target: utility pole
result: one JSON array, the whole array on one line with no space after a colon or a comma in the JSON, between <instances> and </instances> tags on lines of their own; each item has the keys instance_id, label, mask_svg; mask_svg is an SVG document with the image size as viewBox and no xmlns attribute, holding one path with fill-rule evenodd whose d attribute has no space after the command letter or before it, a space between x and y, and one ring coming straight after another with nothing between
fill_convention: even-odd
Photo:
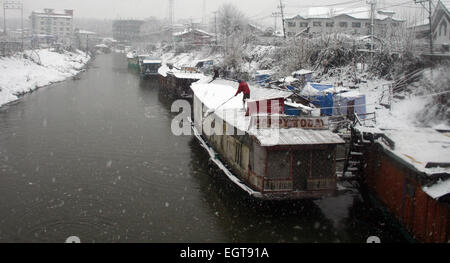
<instances>
[{"instance_id":1,"label":"utility pole","mask_svg":"<svg viewBox=\"0 0 450 263\"><path fill-rule=\"evenodd\" d=\"M432 22L432 1L430 0L415 0L413 1L417 4L421 4L426 11L428 12L429 16L429 34L430 54L432 54L434 53L433 46L433 41ZM429 3L428 8L425 6L425 2L427 2Z\"/></svg>"},{"instance_id":2,"label":"utility pole","mask_svg":"<svg viewBox=\"0 0 450 263\"><path fill-rule=\"evenodd\" d=\"M214 13L215 29L215 43L217 47L218 44L218 37L217 33L218 35L217 28L217 11L214 11L216 12L212 12Z\"/></svg>"},{"instance_id":3,"label":"utility pole","mask_svg":"<svg viewBox=\"0 0 450 263\"><path fill-rule=\"evenodd\" d=\"M3 10L4 26L3 33L6 37L6 3L4 3L3 6Z\"/></svg>"},{"instance_id":4,"label":"utility pole","mask_svg":"<svg viewBox=\"0 0 450 263\"><path fill-rule=\"evenodd\" d=\"M374 43L375 25L375 14L376 4L376 0L368 0L367 3L370 4L371 8L370 12L371 26L371 34L370 32L371 38L371 57L373 58L374 47Z\"/></svg>"},{"instance_id":5,"label":"utility pole","mask_svg":"<svg viewBox=\"0 0 450 263\"><path fill-rule=\"evenodd\" d=\"M15 0L6 0L3 2L4 20L4 32L5 36L7 34L6 27L6 10L21 10L21 36L22 48L22 52L24 49L24 35L23 30L24 32L23 23L23 4L21 1Z\"/></svg>"},{"instance_id":6,"label":"utility pole","mask_svg":"<svg viewBox=\"0 0 450 263\"><path fill-rule=\"evenodd\" d=\"M169 0L169 17L168 15L170 29L169 30L170 34L170 38L173 42L173 32L174 16L174 0Z\"/></svg>"},{"instance_id":7,"label":"utility pole","mask_svg":"<svg viewBox=\"0 0 450 263\"><path fill-rule=\"evenodd\" d=\"M278 32L277 31L277 21L280 16L281 18L281 12L273 12L272 14L272 18L273 16L275 21L274 26L274 33Z\"/></svg>"},{"instance_id":8,"label":"utility pole","mask_svg":"<svg viewBox=\"0 0 450 263\"><path fill-rule=\"evenodd\" d=\"M206 0L203 0L203 8L202 12L203 10L202 17L202 23L204 27L206 24Z\"/></svg>"},{"instance_id":9,"label":"utility pole","mask_svg":"<svg viewBox=\"0 0 450 263\"><path fill-rule=\"evenodd\" d=\"M282 21L283 29L283 33L285 40L286 38L285 24L284 13L284 6L282 2L282 0L280 0L280 4L279 6L281 13Z\"/></svg>"}]
</instances>

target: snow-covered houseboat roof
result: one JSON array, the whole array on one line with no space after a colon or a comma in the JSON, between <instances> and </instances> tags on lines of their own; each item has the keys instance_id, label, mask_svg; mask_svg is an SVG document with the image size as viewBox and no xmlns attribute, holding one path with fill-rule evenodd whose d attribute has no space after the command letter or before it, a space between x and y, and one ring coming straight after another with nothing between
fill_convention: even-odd
<instances>
[{"instance_id":1,"label":"snow-covered houseboat roof","mask_svg":"<svg viewBox=\"0 0 450 263\"><path fill-rule=\"evenodd\" d=\"M447 173L450 174L450 167L447 165L438 165L441 164L450 164L450 135L440 133L430 128L410 128L412 129L390 130L384 132L385 136L391 140L394 144L393 148L386 146L389 150L404 161L411 165L419 171L431 176L437 174Z\"/></svg>"},{"instance_id":2,"label":"snow-covered houseboat roof","mask_svg":"<svg viewBox=\"0 0 450 263\"><path fill-rule=\"evenodd\" d=\"M217 80L212 83L202 83L198 82L191 85L194 94L203 104L208 109L216 109L215 114L227 123L232 126L255 137L262 146L278 146L301 145L334 144L341 144L345 142L337 135L328 130L318 130L298 128L284 128L276 129L270 128L264 129L256 128L252 123L252 116L246 116L246 112L242 108L242 95L234 97L239 83L225 80ZM284 90L261 88L254 86L250 86L251 96L249 102L263 100L267 100L285 98L291 97L292 93ZM217 109L217 108L229 98L233 98L229 102ZM281 117L286 115L278 115Z\"/></svg>"},{"instance_id":3,"label":"snow-covered houseboat roof","mask_svg":"<svg viewBox=\"0 0 450 263\"><path fill-rule=\"evenodd\" d=\"M147 58L149 59L144 59L143 62L145 64L161 64L162 62L161 60L154 58Z\"/></svg>"},{"instance_id":4,"label":"snow-covered houseboat roof","mask_svg":"<svg viewBox=\"0 0 450 263\"><path fill-rule=\"evenodd\" d=\"M427 183L422 187L423 191L433 198L437 199L450 194L450 133L440 133L430 128L415 128L391 130L381 130L377 128L357 127L360 132L383 134L386 139L379 139L379 142L384 149L409 166L428 177L432 183Z\"/></svg>"}]
</instances>

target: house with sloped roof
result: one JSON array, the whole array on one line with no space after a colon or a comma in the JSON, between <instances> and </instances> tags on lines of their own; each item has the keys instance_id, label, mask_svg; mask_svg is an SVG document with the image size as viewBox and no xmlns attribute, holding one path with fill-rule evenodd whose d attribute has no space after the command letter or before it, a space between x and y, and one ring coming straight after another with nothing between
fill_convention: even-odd
<instances>
[{"instance_id":1,"label":"house with sloped roof","mask_svg":"<svg viewBox=\"0 0 450 263\"><path fill-rule=\"evenodd\" d=\"M346 8L338 8L314 7L308 9L306 13L290 18L285 19L286 35L292 37L298 36L302 32L307 32L310 34L321 34L344 33L350 35L369 35L371 32L371 23L370 9L364 7L352 9ZM380 10L375 14L374 27L375 36L384 37L388 37L397 34L403 28L405 21L396 17L395 11L384 10Z\"/></svg>"},{"instance_id":2,"label":"house with sloped roof","mask_svg":"<svg viewBox=\"0 0 450 263\"><path fill-rule=\"evenodd\" d=\"M450 4L442 2L443 1L438 1L436 8L432 17L432 34L434 43L433 44L436 49L443 49L443 51L449 52L450 40L450 15L449 8Z\"/></svg>"},{"instance_id":3,"label":"house with sloped roof","mask_svg":"<svg viewBox=\"0 0 450 263\"><path fill-rule=\"evenodd\" d=\"M432 27L431 25L433 40L433 45L434 51L449 52L450 38L450 3L445 1L439 0L435 2L434 8L432 14ZM428 17L427 19L418 22L408 28L408 30L414 33L417 39L423 39L428 45L428 41L430 34L430 25Z\"/></svg>"},{"instance_id":4,"label":"house with sloped roof","mask_svg":"<svg viewBox=\"0 0 450 263\"><path fill-rule=\"evenodd\" d=\"M173 34L174 40L177 42L181 42L185 44L201 46L210 44L214 41L215 37L215 35L199 29L189 29L182 32L178 32Z\"/></svg>"}]
</instances>

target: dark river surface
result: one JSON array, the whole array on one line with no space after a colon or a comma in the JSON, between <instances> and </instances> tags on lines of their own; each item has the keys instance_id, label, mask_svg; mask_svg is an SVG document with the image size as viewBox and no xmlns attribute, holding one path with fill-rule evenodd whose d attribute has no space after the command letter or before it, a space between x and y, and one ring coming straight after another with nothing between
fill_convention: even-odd
<instances>
[{"instance_id":1,"label":"dark river surface","mask_svg":"<svg viewBox=\"0 0 450 263\"><path fill-rule=\"evenodd\" d=\"M171 101L165 97L156 81L144 81L128 70L125 57L121 54L99 55L78 80L70 80L44 88L0 109L0 242L64 242L68 236L78 236L82 242L365 242L369 236L378 236L385 242L405 241L398 229L367 201L356 192L351 192L334 197L313 201L295 201L261 202L250 199L218 175L213 176L208 169L208 156L193 137L173 135L170 131L172 118L177 114L170 112Z\"/></svg>"}]
</instances>

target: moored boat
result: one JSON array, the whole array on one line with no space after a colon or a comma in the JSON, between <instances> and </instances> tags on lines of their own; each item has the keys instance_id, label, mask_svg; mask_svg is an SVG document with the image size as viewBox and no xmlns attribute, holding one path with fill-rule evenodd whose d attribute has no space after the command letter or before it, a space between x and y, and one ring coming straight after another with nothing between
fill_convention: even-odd
<instances>
[{"instance_id":1,"label":"moored boat","mask_svg":"<svg viewBox=\"0 0 450 263\"><path fill-rule=\"evenodd\" d=\"M212 160L225 174L229 179L253 197L264 199L297 199L320 198L325 196L332 195L336 192L336 150L338 145L345 143L342 139L328 129L327 118L304 116L292 116L284 114L284 102L292 93L280 90L251 87L251 99L247 104L246 110L242 109L242 95L233 98L236 92L238 84L230 81L218 80L210 84L200 83L192 84L193 95L194 117L192 128L196 137L210 154ZM232 98L225 105L221 106L228 98Z\"/></svg>"},{"instance_id":2,"label":"moored boat","mask_svg":"<svg viewBox=\"0 0 450 263\"><path fill-rule=\"evenodd\" d=\"M128 67L132 69L138 70L139 68L139 64L138 57L136 53L137 52L129 52L127 55L127 57Z\"/></svg>"},{"instance_id":3,"label":"moored boat","mask_svg":"<svg viewBox=\"0 0 450 263\"><path fill-rule=\"evenodd\" d=\"M140 64L140 73L141 77L146 77L157 76L158 74L158 70L161 66L162 62L161 59L152 57L145 57Z\"/></svg>"}]
</instances>

